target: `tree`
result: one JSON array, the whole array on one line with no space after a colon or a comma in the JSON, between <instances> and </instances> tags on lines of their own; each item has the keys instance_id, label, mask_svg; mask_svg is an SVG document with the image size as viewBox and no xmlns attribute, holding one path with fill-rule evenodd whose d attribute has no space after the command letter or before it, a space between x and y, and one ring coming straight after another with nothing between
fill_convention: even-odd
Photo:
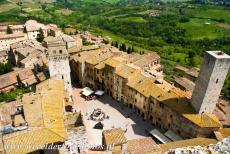
<instances>
[{"instance_id":1,"label":"tree","mask_svg":"<svg viewBox=\"0 0 230 154\"><path fill-rule=\"evenodd\" d=\"M18 75L17 74L17 79L18 87L20 88L24 88L24 84L21 80L20 76Z\"/></svg>"},{"instance_id":2,"label":"tree","mask_svg":"<svg viewBox=\"0 0 230 154\"><path fill-rule=\"evenodd\" d=\"M134 52L135 51L133 46L132 45L131 52Z\"/></svg>"},{"instance_id":3,"label":"tree","mask_svg":"<svg viewBox=\"0 0 230 154\"><path fill-rule=\"evenodd\" d=\"M12 34L13 33L12 29L8 26L7 27L7 34Z\"/></svg>"},{"instance_id":4,"label":"tree","mask_svg":"<svg viewBox=\"0 0 230 154\"><path fill-rule=\"evenodd\" d=\"M42 29L40 27L39 32L36 39L38 42L42 42L44 39L44 34Z\"/></svg>"},{"instance_id":5,"label":"tree","mask_svg":"<svg viewBox=\"0 0 230 154\"><path fill-rule=\"evenodd\" d=\"M0 63L0 75L5 74L11 71L12 71L12 66L13 68L12 64L8 62L9 63L3 64L5 63Z\"/></svg>"},{"instance_id":6,"label":"tree","mask_svg":"<svg viewBox=\"0 0 230 154\"><path fill-rule=\"evenodd\" d=\"M84 126L82 114L80 113L75 122L75 127Z\"/></svg>"},{"instance_id":7,"label":"tree","mask_svg":"<svg viewBox=\"0 0 230 154\"><path fill-rule=\"evenodd\" d=\"M132 50L130 46L129 46L127 50L128 55L129 54L133 51L130 50Z\"/></svg>"},{"instance_id":8,"label":"tree","mask_svg":"<svg viewBox=\"0 0 230 154\"><path fill-rule=\"evenodd\" d=\"M126 52L126 46L123 42L121 46L120 45L120 50Z\"/></svg>"},{"instance_id":9,"label":"tree","mask_svg":"<svg viewBox=\"0 0 230 154\"><path fill-rule=\"evenodd\" d=\"M115 41L115 45L114 45L117 49L118 47L119 46L117 41Z\"/></svg>"}]
</instances>

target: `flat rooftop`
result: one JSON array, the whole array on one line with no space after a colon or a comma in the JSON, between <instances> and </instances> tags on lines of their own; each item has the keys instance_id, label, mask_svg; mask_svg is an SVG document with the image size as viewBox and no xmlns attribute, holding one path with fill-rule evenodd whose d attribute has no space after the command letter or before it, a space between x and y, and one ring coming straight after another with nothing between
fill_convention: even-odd
<instances>
[{"instance_id":1,"label":"flat rooftop","mask_svg":"<svg viewBox=\"0 0 230 154\"><path fill-rule=\"evenodd\" d=\"M210 56L211 55L216 58L221 59L230 59L230 56L225 53L221 51L206 51L206 54L207 52Z\"/></svg>"}]
</instances>

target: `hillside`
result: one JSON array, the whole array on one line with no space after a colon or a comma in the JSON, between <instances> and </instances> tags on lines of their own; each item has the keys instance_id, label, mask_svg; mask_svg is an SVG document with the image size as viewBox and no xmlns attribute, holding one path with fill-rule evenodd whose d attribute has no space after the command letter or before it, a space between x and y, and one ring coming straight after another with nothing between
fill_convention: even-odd
<instances>
[{"instance_id":1,"label":"hillside","mask_svg":"<svg viewBox=\"0 0 230 154\"><path fill-rule=\"evenodd\" d=\"M204 51L211 50L222 50L230 55L230 11L225 5L217 5L203 4L191 2L165 3L160 3L156 0L148 0L144 1L134 0L126 0L122 1L118 0L61 0L49 4L45 4L33 1L32 3L25 2L21 3L13 2L8 2L1 0L0 11L0 22L7 21L25 21L29 19L34 19L46 23L55 23L63 28L69 27L81 30L88 30L96 34L111 37L113 42L118 42L118 44L125 44L127 48L133 46L136 52L144 53L148 50L158 52L162 58L162 62L165 66L164 71L168 80L172 80L173 67L178 64L189 67L195 66L199 67L201 57ZM229 97L230 80L228 78L225 88L226 94Z\"/></svg>"}]
</instances>

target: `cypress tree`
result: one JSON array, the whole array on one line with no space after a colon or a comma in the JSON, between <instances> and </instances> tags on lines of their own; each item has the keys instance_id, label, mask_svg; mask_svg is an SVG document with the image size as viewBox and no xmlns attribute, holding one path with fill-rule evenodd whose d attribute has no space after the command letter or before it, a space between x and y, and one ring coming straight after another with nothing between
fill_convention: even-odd
<instances>
[{"instance_id":1,"label":"cypress tree","mask_svg":"<svg viewBox=\"0 0 230 154\"><path fill-rule=\"evenodd\" d=\"M44 34L42 29L40 27L39 32L36 39L38 42L42 42L44 39Z\"/></svg>"},{"instance_id":2,"label":"cypress tree","mask_svg":"<svg viewBox=\"0 0 230 154\"><path fill-rule=\"evenodd\" d=\"M13 33L12 29L8 26L7 27L7 34L12 34Z\"/></svg>"}]
</instances>

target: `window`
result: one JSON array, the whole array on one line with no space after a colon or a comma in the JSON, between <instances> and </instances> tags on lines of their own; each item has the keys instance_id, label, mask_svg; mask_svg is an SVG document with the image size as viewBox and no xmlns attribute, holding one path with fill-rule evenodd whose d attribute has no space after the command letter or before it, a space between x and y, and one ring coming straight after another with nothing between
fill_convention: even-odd
<instances>
[{"instance_id":1,"label":"window","mask_svg":"<svg viewBox=\"0 0 230 154\"><path fill-rule=\"evenodd\" d=\"M178 129L177 132L178 134L182 134L181 133Z\"/></svg>"},{"instance_id":2,"label":"window","mask_svg":"<svg viewBox=\"0 0 230 154\"><path fill-rule=\"evenodd\" d=\"M59 50L59 53L62 54L62 50Z\"/></svg>"},{"instance_id":3,"label":"window","mask_svg":"<svg viewBox=\"0 0 230 154\"><path fill-rule=\"evenodd\" d=\"M218 83L218 79L216 79L216 85Z\"/></svg>"},{"instance_id":4,"label":"window","mask_svg":"<svg viewBox=\"0 0 230 154\"><path fill-rule=\"evenodd\" d=\"M153 119L153 117L151 115L150 118L151 122Z\"/></svg>"},{"instance_id":5,"label":"window","mask_svg":"<svg viewBox=\"0 0 230 154\"><path fill-rule=\"evenodd\" d=\"M170 115L170 119L171 118L174 116Z\"/></svg>"},{"instance_id":6,"label":"window","mask_svg":"<svg viewBox=\"0 0 230 154\"><path fill-rule=\"evenodd\" d=\"M171 125L172 124L168 124L169 129Z\"/></svg>"},{"instance_id":7,"label":"window","mask_svg":"<svg viewBox=\"0 0 230 154\"><path fill-rule=\"evenodd\" d=\"M143 108L145 109L146 108L144 104Z\"/></svg>"},{"instance_id":8,"label":"window","mask_svg":"<svg viewBox=\"0 0 230 154\"><path fill-rule=\"evenodd\" d=\"M62 79L64 79L64 76L62 74Z\"/></svg>"},{"instance_id":9,"label":"window","mask_svg":"<svg viewBox=\"0 0 230 154\"><path fill-rule=\"evenodd\" d=\"M164 104L160 102L159 105L161 108L164 108Z\"/></svg>"}]
</instances>

